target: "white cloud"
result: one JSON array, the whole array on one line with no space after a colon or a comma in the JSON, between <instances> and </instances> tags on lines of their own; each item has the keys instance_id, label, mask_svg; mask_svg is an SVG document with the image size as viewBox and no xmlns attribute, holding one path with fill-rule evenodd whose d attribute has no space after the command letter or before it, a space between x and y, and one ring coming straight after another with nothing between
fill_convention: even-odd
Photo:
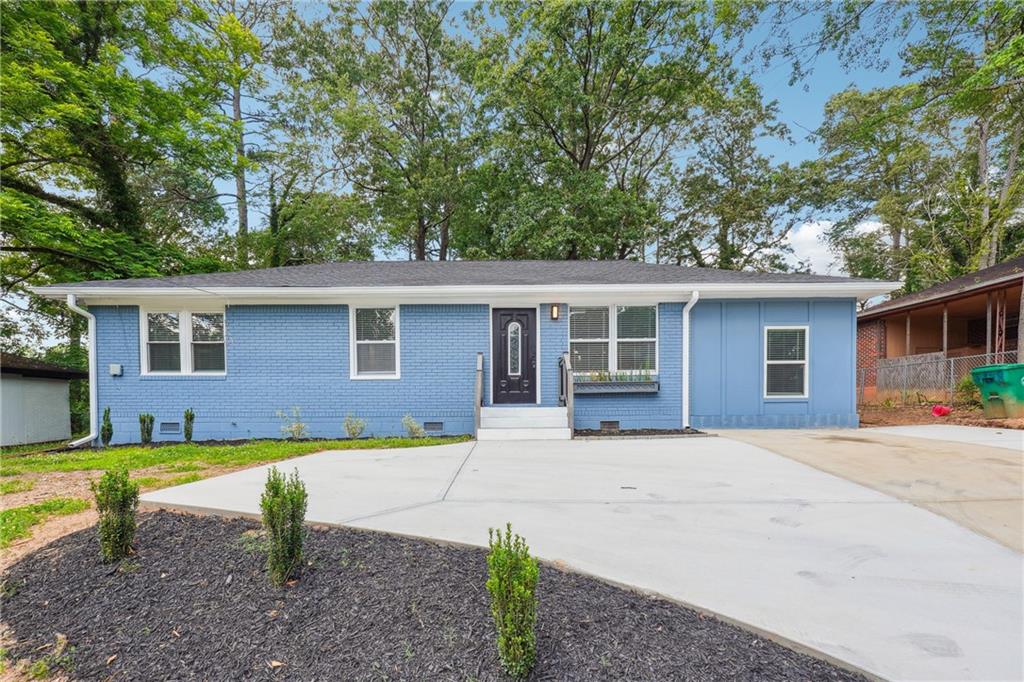
<instances>
[{"instance_id":1,"label":"white cloud","mask_svg":"<svg viewBox=\"0 0 1024 682\"><path fill-rule=\"evenodd\" d=\"M825 233L832 225L832 221L807 221L795 227L787 236L787 242L793 251L793 255L788 258L794 266L799 262L808 262L813 273L840 275L845 274L840 263L829 249L824 237Z\"/></svg>"}]
</instances>

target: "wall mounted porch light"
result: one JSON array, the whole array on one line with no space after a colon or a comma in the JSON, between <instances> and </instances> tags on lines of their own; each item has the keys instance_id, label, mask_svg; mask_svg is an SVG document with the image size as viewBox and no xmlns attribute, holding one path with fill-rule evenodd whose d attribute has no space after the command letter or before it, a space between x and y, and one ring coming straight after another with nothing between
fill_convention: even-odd
<instances>
[{"instance_id":1,"label":"wall mounted porch light","mask_svg":"<svg viewBox=\"0 0 1024 682\"><path fill-rule=\"evenodd\" d=\"M551 320L557 321L559 318L560 312L558 304L550 304L550 316Z\"/></svg>"}]
</instances>

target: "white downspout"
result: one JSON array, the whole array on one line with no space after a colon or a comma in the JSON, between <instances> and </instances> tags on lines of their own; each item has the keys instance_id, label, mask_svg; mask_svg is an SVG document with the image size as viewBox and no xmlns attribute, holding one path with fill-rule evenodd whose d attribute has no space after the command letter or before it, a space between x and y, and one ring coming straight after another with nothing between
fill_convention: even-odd
<instances>
[{"instance_id":1,"label":"white downspout","mask_svg":"<svg viewBox=\"0 0 1024 682\"><path fill-rule=\"evenodd\" d=\"M682 425L684 429L690 427L690 311L699 300L700 296L699 291L693 290L691 295L683 310L682 378Z\"/></svg>"},{"instance_id":2,"label":"white downspout","mask_svg":"<svg viewBox=\"0 0 1024 682\"><path fill-rule=\"evenodd\" d=\"M90 428L88 435L70 442L68 447L75 447L94 442L98 435L98 418L97 414L98 404L96 341L96 321L94 315L77 305L77 297L73 294L67 294L67 305L73 311L87 319L88 323L88 355Z\"/></svg>"}]
</instances>

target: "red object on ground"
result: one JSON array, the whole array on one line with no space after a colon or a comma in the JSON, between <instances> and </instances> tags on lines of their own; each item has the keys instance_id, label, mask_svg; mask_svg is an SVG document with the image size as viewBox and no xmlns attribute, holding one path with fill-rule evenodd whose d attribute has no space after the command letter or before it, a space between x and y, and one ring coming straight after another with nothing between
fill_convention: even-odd
<instances>
[{"instance_id":1,"label":"red object on ground","mask_svg":"<svg viewBox=\"0 0 1024 682\"><path fill-rule=\"evenodd\" d=\"M951 407L944 405L934 405L932 409L932 415L936 417L944 417L949 415L952 411Z\"/></svg>"}]
</instances>

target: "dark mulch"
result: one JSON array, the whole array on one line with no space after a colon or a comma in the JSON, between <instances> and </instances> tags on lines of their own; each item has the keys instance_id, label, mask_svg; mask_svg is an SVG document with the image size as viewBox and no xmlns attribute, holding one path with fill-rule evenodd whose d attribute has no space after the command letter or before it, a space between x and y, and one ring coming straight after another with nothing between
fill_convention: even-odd
<instances>
[{"instance_id":1,"label":"dark mulch","mask_svg":"<svg viewBox=\"0 0 1024 682\"><path fill-rule=\"evenodd\" d=\"M67 536L15 564L6 577L3 618L16 642L7 652L11 657L39 659L59 633L67 637L71 676L80 679L185 680L292 679L501 680L485 584L485 551L347 529L313 529L306 544L311 564L293 586L274 589L265 578L262 557L245 532L259 527L255 522L154 512L142 516L136 541L137 555L118 567L100 564L93 528ZM543 566L539 582L538 661L531 680L857 680L861 677L679 605L618 588L601 581Z\"/></svg>"},{"instance_id":2,"label":"dark mulch","mask_svg":"<svg viewBox=\"0 0 1024 682\"><path fill-rule=\"evenodd\" d=\"M612 438L633 437L667 436L692 435L708 435L704 432L689 427L684 429L632 429L610 430L586 429L578 429L574 430L574 435L582 437L608 437Z\"/></svg>"}]
</instances>

